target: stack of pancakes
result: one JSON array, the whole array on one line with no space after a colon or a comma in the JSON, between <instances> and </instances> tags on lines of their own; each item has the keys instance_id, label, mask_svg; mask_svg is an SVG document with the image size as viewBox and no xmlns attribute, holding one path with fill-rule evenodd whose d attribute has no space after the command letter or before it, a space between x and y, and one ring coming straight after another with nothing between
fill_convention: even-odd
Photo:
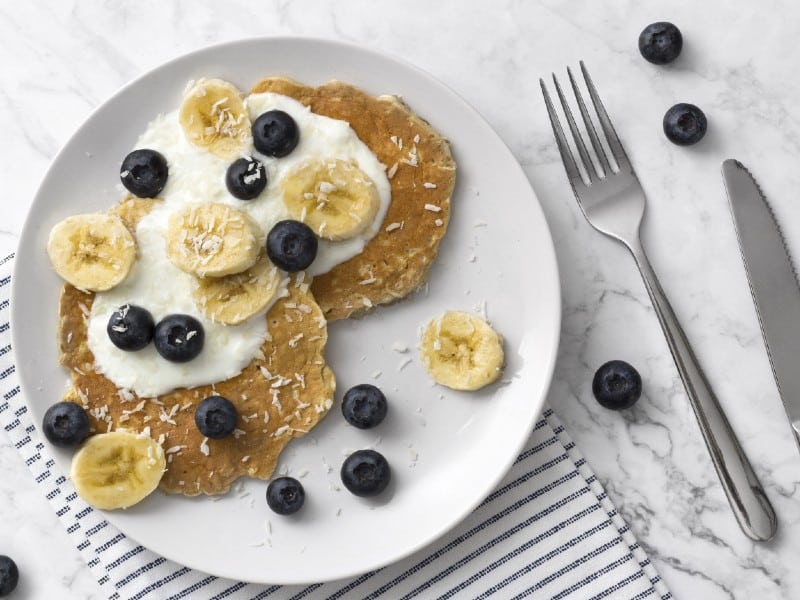
<instances>
[{"instance_id":1,"label":"stack of pancakes","mask_svg":"<svg viewBox=\"0 0 800 600\"><path fill-rule=\"evenodd\" d=\"M86 407L94 433L126 428L146 432L161 443L167 454L167 469L159 485L164 491L188 495L225 493L240 475L266 479L273 474L279 454L288 442L312 429L332 406L336 379L324 360L327 321L361 316L378 305L390 303L406 296L423 284L448 224L456 167L446 140L395 96L373 97L346 83L335 81L313 88L279 76L260 81L251 92L273 92L294 98L318 114L346 121L389 171L392 199L380 231L366 246L363 252L310 282L296 275L289 285L289 295L278 300L267 314L270 337L242 373L225 381L189 389L179 389L155 398L139 398L130 391L120 389L94 369L95 360L88 346L86 318L95 295L64 285L59 306L59 344L62 364L70 370L73 385L64 398ZM198 403L211 394L223 395L236 405L240 420L233 435L220 440L205 440L194 424L194 411ZM113 209L134 234L138 221L147 213L149 200L127 199Z\"/></svg>"}]
</instances>

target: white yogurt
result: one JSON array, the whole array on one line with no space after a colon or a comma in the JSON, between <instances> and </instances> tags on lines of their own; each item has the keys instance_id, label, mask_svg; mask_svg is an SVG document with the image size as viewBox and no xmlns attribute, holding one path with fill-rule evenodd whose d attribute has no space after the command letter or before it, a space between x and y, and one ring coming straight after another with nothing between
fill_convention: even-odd
<instances>
[{"instance_id":1,"label":"white yogurt","mask_svg":"<svg viewBox=\"0 0 800 600\"><path fill-rule=\"evenodd\" d=\"M248 213L261 227L261 244L274 223L291 217L281 198L281 180L297 163L316 158L331 158L354 161L375 183L381 202L375 219L360 236L337 242L320 240L317 257L307 271L308 276L321 274L360 253L367 242L379 231L391 199L391 190L385 167L345 122L314 114L307 107L288 97L270 93L250 95L245 102L252 120L267 110L279 109L291 114L300 129L300 143L289 156L280 159L262 156L250 145L242 154L256 156L266 167L268 186L255 200L241 201L228 193L224 181L229 162L191 144L185 139L175 111L155 119L137 142L136 147L157 150L167 158L169 175L165 188L158 197L164 200L140 222L136 231L138 259L125 281L110 291L96 294L88 324L88 343L98 370L119 387L128 389L143 397L160 395L182 387L193 387L221 381L236 375L248 364L269 335L264 311L237 326L228 326L213 322L202 314L192 296L193 278L176 267L167 259L165 234L169 216L192 204L212 202L225 203ZM128 303L148 309L157 322L166 315L174 313L190 314L201 322L205 332L205 346L198 357L187 363L173 363L161 358L152 344L138 352L126 352L113 345L106 332L107 321L117 308ZM279 296L286 293L287 276L279 289Z\"/></svg>"}]
</instances>

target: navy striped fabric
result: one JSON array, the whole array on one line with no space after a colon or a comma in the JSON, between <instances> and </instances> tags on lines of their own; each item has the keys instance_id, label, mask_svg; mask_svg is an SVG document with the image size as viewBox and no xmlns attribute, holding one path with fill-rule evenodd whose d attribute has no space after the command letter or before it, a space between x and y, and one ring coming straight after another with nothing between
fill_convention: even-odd
<instances>
[{"instance_id":1,"label":"navy striped fabric","mask_svg":"<svg viewBox=\"0 0 800 600\"><path fill-rule=\"evenodd\" d=\"M96 578L110 599L140 600L194 598L249 600L268 598L322 600L437 598L517 598L528 597L558 599L668 599L672 596L555 415L548 407L537 424L528 444L500 486L465 521L437 542L400 562L351 580L304 586L263 586L221 579L180 566L132 542L78 497L72 485L59 471L33 426L16 377L10 351L9 298L12 255L0 261L0 424L25 461Z\"/></svg>"}]
</instances>

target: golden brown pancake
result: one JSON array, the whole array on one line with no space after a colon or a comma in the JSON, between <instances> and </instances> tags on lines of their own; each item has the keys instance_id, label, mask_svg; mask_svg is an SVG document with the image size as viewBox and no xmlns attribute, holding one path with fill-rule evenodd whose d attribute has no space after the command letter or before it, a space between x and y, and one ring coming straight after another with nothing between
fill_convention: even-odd
<instances>
[{"instance_id":1,"label":"golden brown pancake","mask_svg":"<svg viewBox=\"0 0 800 600\"><path fill-rule=\"evenodd\" d=\"M393 96L373 97L349 84L333 81L318 87L310 87L283 77L270 77L258 83L251 92L273 92L289 96L310 107L312 112L348 122L358 136L386 166L390 178L392 199L380 232L366 246L363 252L325 274L315 277L311 289L326 318L331 321L361 315L376 305L393 302L404 297L424 283L449 221L451 195L454 187L456 166L447 141L399 99Z\"/></svg>"},{"instance_id":2,"label":"golden brown pancake","mask_svg":"<svg viewBox=\"0 0 800 600\"><path fill-rule=\"evenodd\" d=\"M399 300L423 284L449 222L450 200L455 180L455 165L447 141L395 96L372 97L348 84L334 81L312 88L281 77L264 79L254 87L253 92L270 91L290 96L310 107L313 112L349 122L359 137L387 167L393 197L380 231L359 255L314 279L310 287L295 278L289 285L290 296L278 300L267 314L271 339L262 346L262 351L237 377L212 385L178 390L149 400L117 387L94 369L94 358L88 347L86 318L95 296L65 284L59 306L59 343L62 364L70 370L73 385L64 398L79 403L88 411L93 433L123 428L140 431L148 428L152 437L160 441L167 454L167 470L160 484L163 491L188 495L225 493L242 474L266 480L272 475L280 452L290 440L307 432L326 414L332 404L335 380L323 357L327 336L325 321L362 315L374 306ZM224 396L236 405L239 417L235 434L221 440L205 440L194 424L194 411L198 403L213 393ZM112 209L135 234L136 225L159 199L128 198Z\"/></svg>"},{"instance_id":3,"label":"golden brown pancake","mask_svg":"<svg viewBox=\"0 0 800 600\"><path fill-rule=\"evenodd\" d=\"M260 354L238 375L224 382L188 389L182 389L151 399L140 398L131 392L118 389L110 380L95 372L94 357L88 347L85 315L91 310L94 294L81 291L67 284L62 291L59 309L59 345L62 364L70 370L73 386L64 399L79 403L86 409L94 433L124 428L140 432L149 426L151 437L160 441L167 454L167 469L159 485L164 491L189 495L226 493L235 479L244 475L266 480L272 475L280 452L290 440L306 433L327 413L332 403L335 386L334 374L326 365L323 353L327 339L325 320L307 285L294 278L289 285L289 296L279 299L267 313L271 340L264 343ZM205 441L194 422L194 410L201 400L215 394L222 395L236 406L239 416L236 433L223 439ZM132 230L156 200L127 199L113 209Z\"/></svg>"}]
</instances>

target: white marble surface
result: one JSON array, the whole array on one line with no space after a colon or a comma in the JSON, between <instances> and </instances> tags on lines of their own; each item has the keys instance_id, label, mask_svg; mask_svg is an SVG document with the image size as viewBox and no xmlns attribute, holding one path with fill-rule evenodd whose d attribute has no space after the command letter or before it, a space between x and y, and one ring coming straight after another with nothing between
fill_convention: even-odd
<instances>
[{"instance_id":1,"label":"white marble surface","mask_svg":"<svg viewBox=\"0 0 800 600\"><path fill-rule=\"evenodd\" d=\"M738 251L718 166L725 157L738 157L758 176L784 228L790 246L800 254L800 172L796 167L800 144L800 84L794 73L800 61L800 10L790 0L749 3L548 1L440 2L427 1L326 3L322 0L255 2L89 2L31 3L0 1L0 179L3 191L0 255L14 250L30 201L50 160L90 111L128 80L170 58L208 44L257 35L298 35L341 39L404 57L444 81L474 105L498 131L522 164L540 198L552 229L562 276L564 312L561 348L550 400L677 598L800 598L800 460L773 384ZM737 528L715 476L668 350L633 262L622 248L590 228L579 212L566 183L539 92L538 77L585 59L650 198L642 236L658 274L779 515L781 532L770 544L751 543ZM100 591L7 438L0 434L0 552L16 558L23 574L17 598L100 598ZM645 395L636 407L623 415L603 410L591 399L590 380L597 366L615 357L637 365L644 379ZM673 20L685 33L684 55L671 67L655 67L639 57L635 41L641 28L655 20ZM682 100L699 104L710 118L707 138L693 149L673 146L661 135L661 118L667 107Z\"/></svg>"}]
</instances>

